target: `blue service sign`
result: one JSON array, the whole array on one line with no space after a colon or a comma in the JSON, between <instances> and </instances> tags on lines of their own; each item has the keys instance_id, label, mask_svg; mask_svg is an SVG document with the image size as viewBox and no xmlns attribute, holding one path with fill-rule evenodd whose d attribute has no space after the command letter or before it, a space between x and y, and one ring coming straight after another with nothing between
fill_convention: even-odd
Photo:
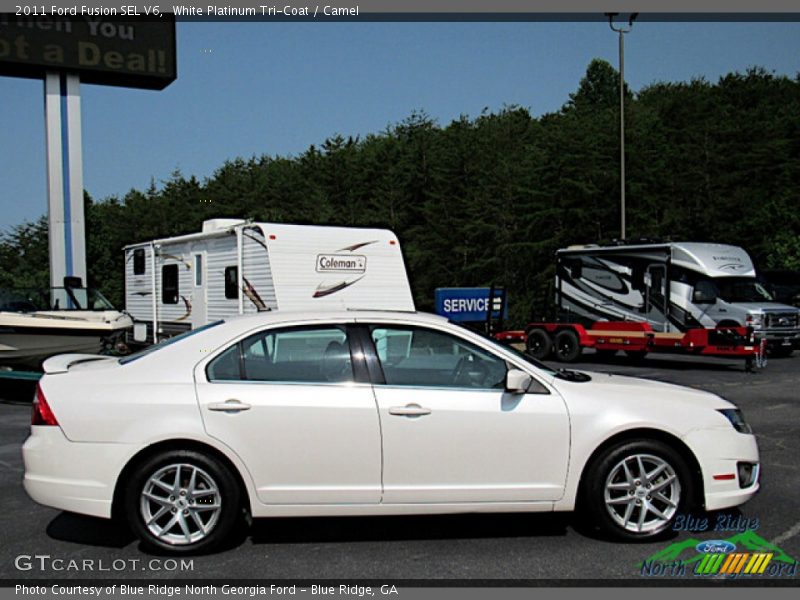
<instances>
[{"instance_id":1,"label":"blue service sign","mask_svg":"<svg viewBox=\"0 0 800 600\"><path fill-rule=\"evenodd\" d=\"M463 322L486 321L490 292L490 288L482 287L480 288L436 288L435 296L436 313L453 321ZM502 291L496 289L493 305L493 318L499 318L502 311L502 318L507 318L507 303L503 303Z\"/></svg>"}]
</instances>

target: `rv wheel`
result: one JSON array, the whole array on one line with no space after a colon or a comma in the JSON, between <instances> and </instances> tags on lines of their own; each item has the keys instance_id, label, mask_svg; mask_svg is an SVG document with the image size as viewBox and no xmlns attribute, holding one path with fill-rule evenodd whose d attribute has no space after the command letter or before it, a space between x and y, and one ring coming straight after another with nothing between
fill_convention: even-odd
<instances>
[{"instance_id":1,"label":"rv wheel","mask_svg":"<svg viewBox=\"0 0 800 600\"><path fill-rule=\"evenodd\" d=\"M553 345L552 341L548 333L542 329L533 329L528 333L526 344L526 350L528 354L537 359L545 359L550 355Z\"/></svg>"},{"instance_id":2,"label":"rv wheel","mask_svg":"<svg viewBox=\"0 0 800 600\"><path fill-rule=\"evenodd\" d=\"M562 362L573 362L581 355L582 349L577 335L573 330L566 329L559 332L556 336L554 342L554 347L556 358Z\"/></svg>"}]
</instances>

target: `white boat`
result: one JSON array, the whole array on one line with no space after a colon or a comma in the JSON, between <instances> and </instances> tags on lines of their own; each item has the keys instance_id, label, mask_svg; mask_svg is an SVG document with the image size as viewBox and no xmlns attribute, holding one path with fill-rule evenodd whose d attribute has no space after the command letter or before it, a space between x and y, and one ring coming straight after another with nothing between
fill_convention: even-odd
<instances>
[{"instance_id":1,"label":"white boat","mask_svg":"<svg viewBox=\"0 0 800 600\"><path fill-rule=\"evenodd\" d=\"M64 353L98 353L110 351L120 342L126 330L132 327L132 319L126 314L115 309L108 300L95 290L84 288L51 288L47 290L0 290L0 367L20 369L39 369L43 360L54 355Z\"/></svg>"}]
</instances>

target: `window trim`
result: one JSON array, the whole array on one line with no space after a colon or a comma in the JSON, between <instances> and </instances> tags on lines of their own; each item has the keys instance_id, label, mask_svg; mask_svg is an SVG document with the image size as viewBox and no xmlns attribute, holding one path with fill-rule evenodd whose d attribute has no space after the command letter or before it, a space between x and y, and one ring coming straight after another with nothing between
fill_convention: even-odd
<instances>
[{"instance_id":1,"label":"window trim","mask_svg":"<svg viewBox=\"0 0 800 600\"><path fill-rule=\"evenodd\" d=\"M249 384L272 385L305 385L314 386L318 385L333 386L372 385L368 369L366 365L366 352L363 347L361 340L356 337L356 325L351 322L329 322L325 323L305 323L293 325L283 323L253 332L246 332L233 343L227 344L206 361L202 368L206 382L210 384ZM244 353L244 342L256 337L288 331L323 330L324 329L340 329L345 333L350 354L352 371L353 375L351 380L341 382L278 380L256 380L247 378ZM234 345L238 347L239 369L239 379L235 380L211 379L209 369L215 360L231 349Z\"/></svg>"}]
</instances>

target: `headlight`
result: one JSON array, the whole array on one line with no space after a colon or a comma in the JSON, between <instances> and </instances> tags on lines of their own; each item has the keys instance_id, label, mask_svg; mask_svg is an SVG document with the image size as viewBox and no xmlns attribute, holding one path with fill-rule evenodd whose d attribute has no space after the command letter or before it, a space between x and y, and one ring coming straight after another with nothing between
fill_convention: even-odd
<instances>
[{"instance_id":1,"label":"headlight","mask_svg":"<svg viewBox=\"0 0 800 600\"><path fill-rule=\"evenodd\" d=\"M749 326L755 328L761 328L763 324L763 314L748 314L745 319L746 326Z\"/></svg>"},{"instance_id":2,"label":"headlight","mask_svg":"<svg viewBox=\"0 0 800 600\"><path fill-rule=\"evenodd\" d=\"M745 420L743 415L740 409L720 409L719 412L728 419L731 424L739 433L752 434L752 430Z\"/></svg>"}]
</instances>

